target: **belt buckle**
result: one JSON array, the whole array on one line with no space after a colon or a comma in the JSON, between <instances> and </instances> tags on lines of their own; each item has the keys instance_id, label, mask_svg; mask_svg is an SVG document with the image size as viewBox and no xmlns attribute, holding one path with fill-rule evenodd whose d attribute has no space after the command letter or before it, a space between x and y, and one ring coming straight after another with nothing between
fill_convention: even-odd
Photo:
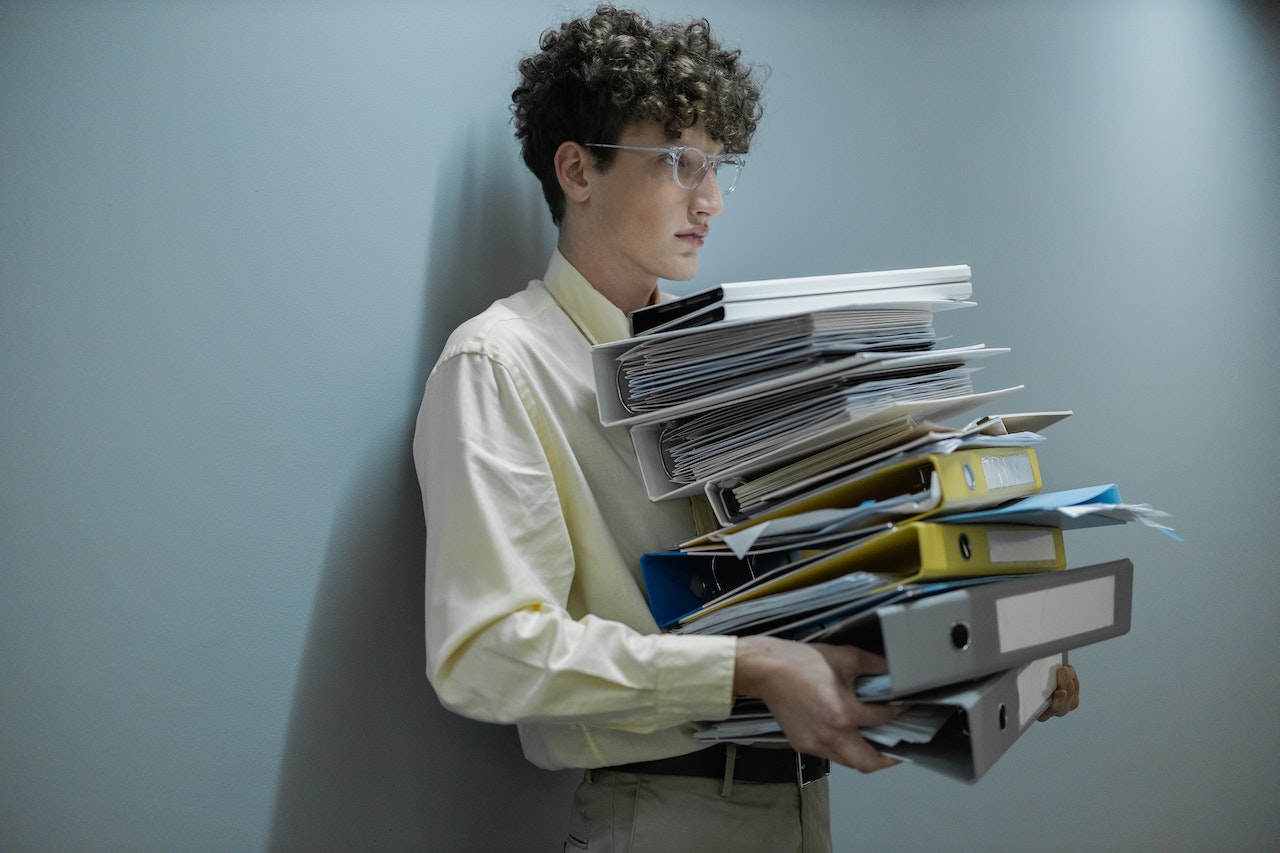
<instances>
[{"instance_id":1,"label":"belt buckle","mask_svg":"<svg viewBox=\"0 0 1280 853\"><path fill-rule=\"evenodd\" d=\"M803 788L825 777L829 772L829 762L828 760L796 751L796 780L798 788ZM811 775L806 774L806 768L810 768Z\"/></svg>"}]
</instances>

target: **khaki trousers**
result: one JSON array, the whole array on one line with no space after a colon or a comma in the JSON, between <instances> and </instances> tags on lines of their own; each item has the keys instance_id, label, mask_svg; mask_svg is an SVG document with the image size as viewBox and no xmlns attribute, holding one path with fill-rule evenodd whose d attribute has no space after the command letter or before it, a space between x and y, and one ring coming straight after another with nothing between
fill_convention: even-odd
<instances>
[{"instance_id":1,"label":"khaki trousers","mask_svg":"<svg viewBox=\"0 0 1280 853\"><path fill-rule=\"evenodd\" d=\"M576 792L565 853L683 853L828 853L832 850L827 777L801 788L793 783L770 784L734 782L727 792L721 780L699 777L630 773L604 769L587 771Z\"/></svg>"}]
</instances>

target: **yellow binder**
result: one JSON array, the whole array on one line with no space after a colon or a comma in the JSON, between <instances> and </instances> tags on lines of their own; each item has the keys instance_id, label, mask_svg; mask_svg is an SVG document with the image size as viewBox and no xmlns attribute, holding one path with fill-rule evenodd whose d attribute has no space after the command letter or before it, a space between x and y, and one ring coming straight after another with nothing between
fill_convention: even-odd
<instances>
[{"instance_id":1,"label":"yellow binder","mask_svg":"<svg viewBox=\"0 0 1280 853\"><path fill-rule=\"evenodd\" d=\"M1035 450L1027 446L966 448L950 453L934 453L910 458L862 475L851 477L777 505L759 515L682 544L681 548L695 548L711 544L730 534L762 521L819 509L856 507L869 501L881 501L927 491L936 476L939 488L937 502L915 516L919 519L938 514L993 506L1009 500L1038 493L1043 486ZM714 495L709 495L719 518L722 508Z\"/></svg>"},{"instance_id":2,"label":"yellow binder","mask_svg":"<svg viewBox=\"0 0 1280 853\"><path fill-rule=\"evenodd\" d=\"M762 574L748 583L702 603L702 607L681 621L686 623L731 604L826 581L845 574L863 572L886 575L886 588L906 583L998 575L1019 574L1063 570L1067 565L1062 531L1056 527L986 524L950 524L913 520L856 542Z\"/></svg>"}]
</instances>

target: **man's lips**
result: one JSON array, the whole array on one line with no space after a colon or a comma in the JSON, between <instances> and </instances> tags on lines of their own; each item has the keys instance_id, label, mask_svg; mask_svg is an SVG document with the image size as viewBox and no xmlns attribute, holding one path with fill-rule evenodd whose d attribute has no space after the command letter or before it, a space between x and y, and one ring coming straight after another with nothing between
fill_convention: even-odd
<instances>
[{"instance_id":1,"label":"man's lips","mask_svg":"<svg viewBox=\"0 0 1280 853\"><path fill-rule=\"evenodd\" d=\"M701 246L709 232L709 227L705 226L698 226L677 233L677 238L683 240L695 243L696 245Z\"/></svg>"}]
</instances>

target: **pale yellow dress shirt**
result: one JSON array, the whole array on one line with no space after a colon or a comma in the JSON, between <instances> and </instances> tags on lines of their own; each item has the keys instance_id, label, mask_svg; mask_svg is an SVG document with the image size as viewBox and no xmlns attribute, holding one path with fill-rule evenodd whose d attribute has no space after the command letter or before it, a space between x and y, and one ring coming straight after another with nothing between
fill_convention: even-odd
<instances>
[{"instance_id":1,"label":"pale yellow dress shirt","mask_svg":"<svg viewBox=\"0 0 1280 853\"><path fill-rule=\"evenodd\" d=\"M653 503L647 499L628 431L600 425L589 347L628 336L627 318L556 252L544 277L457 328L428 379L413 446L427 516L426 641L429 679L446 707L484 722L517 723L525 755L535 764L549 769L608 766L681 754L696 749L693 720L723 719L731 710L735 639L660 634L647 606L639 566L641 553L668 549L695 535L692 504L686 500Z\"/></svg>"}]
</instances>

